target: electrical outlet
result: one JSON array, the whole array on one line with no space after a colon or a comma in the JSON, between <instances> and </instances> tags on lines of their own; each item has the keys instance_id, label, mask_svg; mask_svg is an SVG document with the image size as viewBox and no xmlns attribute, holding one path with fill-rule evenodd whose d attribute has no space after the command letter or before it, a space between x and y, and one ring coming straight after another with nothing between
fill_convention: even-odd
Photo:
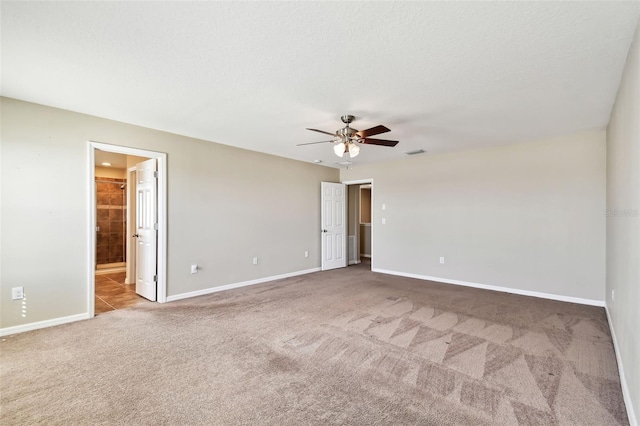
<instances>
[{"instance_id":1,"label":"electrical outlet","mask_svg":"<svg viewBox=\"0 0 640 426\"><path fill-rule=\"evenodd\" d=\"M307 258L309 257L309 252L307 251L304 252L304 257Z\"/></svg>"},{"instance_id":2,"label":"electrical outlet","mask_svg":"<svg viewBox=\"0 0 640 426\"><path fill-rule=\"evenodd\" d=\"M258 263L258 257L254 257L253 260L253 265L257 265Z\"/></svg>"},{"instance_id":3,"label":"electrical outlet","mask_svg":"<svg viewBox=\"0 0 640 426\"><path fill-rule=\"evenodd\" d=\"M445 259L444 257L440 257L439 259L439 263L441 264L445 264Z\"/></svg>"},{"instance_id":4,"label":"electrical outlet","mask_svg":"<svg viewBox=\"0 0 640 426\"><path fill-rule=\"evenodd\" d=\"M20 300L24 299L24 287L16 287L12 288L12 300Z\"/></svg>"},{"instance_id":5,"label":"electrical outlet","mask_svg":"<svg viewBox=\"0 0 640 426\"><path fill-rule=\"evenodd\" d=\"M191 264L191 274L195 274L198 273L199 269L198 265L197 264L193 264L192 266Z\"/></svg>"}]
</instances>

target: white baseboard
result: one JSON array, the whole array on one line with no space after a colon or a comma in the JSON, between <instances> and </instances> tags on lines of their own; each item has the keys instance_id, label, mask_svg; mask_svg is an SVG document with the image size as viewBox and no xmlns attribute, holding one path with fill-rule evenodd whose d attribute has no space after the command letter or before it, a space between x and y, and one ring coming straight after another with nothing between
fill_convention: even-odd
<instances>
[{"instance_id":1,"label":"white baseboard","mask_svg":"<svg viewBox=\"0 0 640 426\"><path fill-rule=\"evenodd\" d=\"M349 265L352 265L361 263L361 261L359 260L350 260L349 263Z\"/></svg>"},{"instance_id":2,"label":"white baseboard","mask_svg":"<svg viewBox=\"0 0 640 426\"><path fill-rule=\"evenodd\" d=\"M620 379L620 382L629 422L630 426L638 426L637 418L635 414L634 409L628 387L626 382L622 360L620 355L616 336L608 306L605 305L605 309L612 339L617 362Z\"/></svg>"},{"instance_id":3,"label":"white baseboard","mask_svg":"<svg viewBox=\"0 0 640 426\"><path fill-rule=\"evenodd\" d=\"M167 302L170 302L184 299L218 292L237 288L259 284L272 281L311 273L321 271L320 267L293 272L280 275L267 277L253 280L219 286L209 288L175 295L167 296Z\"/></svg>"},{"instance_id":4,"label":"white baseboard","mask_svg":"<svg viewBox=\"0 0 640 426\"><path fill-rule=\"evenodd\" d=\"M111 274L115 273L126 272L126 268L124 266L122 267L117 267L105 269L99 269L95 270L95 275L104 275Z\"/></svg>"},{"instance_id":5,"label":"white baseboard","mask_svg":"<svg viewBox=\"0 0 640 426\"><path fill-rule=\"evenodd\" d=\"M371 258L371 254L360 254L361 257L370 258Z\"/></svg>"},{"instance_id":6,"label":"white baseboard","mask_svg":"<svg viewBox=\"0 0 640 426\"><path fill-rule=\"evenodd\" d=\"M406 277L464 286L502 292L535 297L554 300L594 306L605 307L604 301L574 297L517 289L510 288L476 283L450 279L400 272L374 268L371 270L375 272Z\"/></svg>"},{"instance_id":7,"label":"white baseboard","mask_svg":"<svg viewBox=\"0 0 640 426\"><path fill-rule=\"evenodd\" d=\"M88 313L84 313L42 321L30 323L21 325L3 328L0 329L0 336L5 336L34 330L44 328L55 326L77 321L89 319L90 318Z\"/></svg>"}]
</instances>

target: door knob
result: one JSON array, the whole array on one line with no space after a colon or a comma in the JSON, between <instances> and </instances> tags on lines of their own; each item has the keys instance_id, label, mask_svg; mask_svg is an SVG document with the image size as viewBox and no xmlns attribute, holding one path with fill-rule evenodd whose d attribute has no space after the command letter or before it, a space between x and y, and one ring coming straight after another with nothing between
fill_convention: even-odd
<instances>
[{"instance_id":1,"label":"door knob","mask_svg":"<svg viewBox=\"0 0 640 426\"><path fill-rule=\"evenodd\" d=\"M137 238L141 236L138 234L133 234L132 237L133 237Z\"/></svg>"},{"instance_id":2,"label":"door knob","mask_svg":"<svg viewBox=\"0 0 640 426\"><path fill-rule=\"evenodd\" d=\"M325 229L322 230L323 233L327 233L328 231Z\"/></svg>"}]
</instances>

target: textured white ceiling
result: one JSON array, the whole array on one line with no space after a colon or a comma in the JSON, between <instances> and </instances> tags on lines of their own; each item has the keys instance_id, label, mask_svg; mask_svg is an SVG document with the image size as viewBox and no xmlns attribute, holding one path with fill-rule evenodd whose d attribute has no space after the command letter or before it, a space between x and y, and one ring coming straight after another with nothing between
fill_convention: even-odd
<instances>
[{"instance_id":1,"label":"textured white ceiling","mask_svg":"<svg viewBox=\"0 0 640 426\"><path fill-rule=\"evenodd\" d=\"M307 131L306 126L335 132L342 124L338 117L348 113L358 117L353 127L363 129L383 123L393 131L378 137L401 140L396 148L363 146L355 165L406 157L402 152L422 148L430 154L548 137L606 126L640 10L640 2L156 2L1 2L2 95L305 161L320 159L328 166L338 161L329 144L295 147L296 143L324 140L323 135Z\"/></svg>"}]
</instances>

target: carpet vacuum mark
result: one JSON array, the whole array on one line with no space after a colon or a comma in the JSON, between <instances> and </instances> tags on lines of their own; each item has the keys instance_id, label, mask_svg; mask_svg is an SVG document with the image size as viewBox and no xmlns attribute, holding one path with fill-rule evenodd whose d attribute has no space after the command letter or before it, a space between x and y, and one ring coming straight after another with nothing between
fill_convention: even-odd
<instances>
[{"instance_id":1,"label":"carpet vacuum mark","mask_svg":"<svg viewBox=\"0 0 640 426\"><path fill-rule=\"evenodd\" d=\"M91 320L5 337L0 344L1 424L102 424L316 425L325 424L364 425L496 425L573 424L628 425L609 328L604 309L372 273L364 268L352 267L343 270L323 272L161 305L153 305L108 312Z\"/></svg>"}]
</instances>

